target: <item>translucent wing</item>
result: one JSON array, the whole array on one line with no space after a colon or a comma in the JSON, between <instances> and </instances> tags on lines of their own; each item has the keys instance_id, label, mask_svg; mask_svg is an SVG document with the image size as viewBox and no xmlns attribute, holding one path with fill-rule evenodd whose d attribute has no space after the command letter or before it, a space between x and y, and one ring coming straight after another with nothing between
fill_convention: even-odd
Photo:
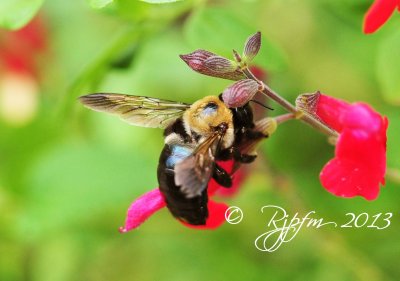
<instances>
[{"instance_id":1,"label":"translucent wing","mask_svg":"<svg viewBox=\"0 0 400 281\"><path fill-rule=\"evenodd\" d=\"M201 143L198 145L193 154L176 164L174 169L175 173L175 183L177 186L181 186L181 191L185 194L187 198L192 198L201 195L202 191L206 188L212 175L215 163L215 154L218 148L218 145L223 135L216 133L211 135Z\"/></svg>"},{"instance_id":2,"label":"translucent wing","mask_svg":"<svg viewBox=\"0 0 400 281\"><path fill-rule=\"evenodd\" d=\"M118 94L100 93L79 97L80 101L87 107L96 111L105 112L119 116L123 120L132 125L156 128L165 128L175 120L183 115L184 111L190 107L189 104L141 96Z\"/></svg>"}]
</instances>

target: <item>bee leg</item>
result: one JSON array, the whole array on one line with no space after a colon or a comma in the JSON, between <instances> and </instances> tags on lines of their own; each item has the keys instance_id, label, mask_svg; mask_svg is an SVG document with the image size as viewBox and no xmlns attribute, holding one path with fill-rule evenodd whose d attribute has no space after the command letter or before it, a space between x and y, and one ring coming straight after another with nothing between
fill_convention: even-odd
<instances>
[{"instance_id":1,"label":"bee leg","mask_svg":"<svg viewBox=\"0 0 400 281\"><path fill-rule=\"evenodd\" d=\"M268 138L268 135L266 135L259 131L253 130L248 130L246 133L246 137L248 140L252 140L254 141L259 140L264 138Z\"/></svg>"},{"instance_id":2,"label":"bee leg","mask_svg":"<svg viewBox=\"0 0 400 281\"><path fill-rule=\"evenodd\" d=\"M238 149L234 149L232 152L234 160L241 163L246 164L251 163L256 159L257 155L242 154Z\"/></svg>"},{"instance_id":3,"label":"bee leg","mask_svg":"<svg viewBox=\"0 0 400 281\"><path fill-rule=\"evenodd\" d=\"M232 159L233 152L232 154L233 149L232 146L231 148L223 149L218 152L218 157L217 159L222 161L226 161Z\"/></svg>"},{"instance_id":4,"label":"bee leg","mask_svg":"<svg viewBox=\"0 0 400 281\"><path fill-rule=\"evenodd\" d=\"M236 157L235 156L235 160L241 163L246 164L252 163L255 159L256 159L257 155L240 154L240 156Z\"/></svg>"},{"instance_id":5,"label":"bee leg","mask_svg":"<svg viewBox=\"0 0 400 281\"><path fill-rule=\"evenodd\" d=\"M213 179L220 185L224 187L228 188L232 186L232 180L230 175L221 167L216 163L215 162L215 166L213 175Z\"/></svg>"}]
</instances>

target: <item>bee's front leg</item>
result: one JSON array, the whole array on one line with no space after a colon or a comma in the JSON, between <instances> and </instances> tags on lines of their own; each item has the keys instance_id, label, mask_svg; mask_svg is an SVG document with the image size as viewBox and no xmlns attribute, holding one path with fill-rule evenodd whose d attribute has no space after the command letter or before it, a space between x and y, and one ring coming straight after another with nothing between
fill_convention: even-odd
<instances>
[{"instance_id":1,"label":"bee's front leg","mask_svg":"<svg viewBox=\"0 0 400 281\"><path fill-rule=\"evenodd\" d=\"M257 155L242 154L238 148L236 147L230 147L230 148L222 150L218 153L218 160L225 161L232 159L233 159L237 162L245 164L253 162L257 156Z\"/></svg>"},{"instance_id":2,"label":"bee's front leg","mask_svg":"<svg viewBox=\"0 0 400 281\"><path fill-rule=\"evenodd\" d=\"M221 167L216 163L215 162L215 166L213 175L213 179L220 185L224 187L228 188L232 186L232 181L231 177L228 172L227 172Z\"/></svg>"}]
</instances>

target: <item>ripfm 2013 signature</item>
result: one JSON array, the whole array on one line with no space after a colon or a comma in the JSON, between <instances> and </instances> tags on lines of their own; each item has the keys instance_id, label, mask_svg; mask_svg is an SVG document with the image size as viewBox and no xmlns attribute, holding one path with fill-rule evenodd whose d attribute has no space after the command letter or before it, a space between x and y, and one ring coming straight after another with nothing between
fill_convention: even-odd
<instances>
[{"instance_id":1,"label":"ripfm 2013 signature","mask_svg":"<svg viewBox=\"0 0 400 281\"><path fill-rule=\"evenodd\" d=\"M331 221L326 221L322 218L315 218L316 211L311 211L302 217L297 212L291 217L287 214L286 210L281 207L274 205L266 205L261 208L261 213L273 213L266 224L267 230L258 236L254 242L256 248L261 251L268 252L276 251L282 244L292 241L302 228L305 227L309 228L311 227L315 228L328 227L326 226L345 228L360 228L364 227L369 228L374 228L380 230L384 229L390 226L393 213L378 213L371 216L367 213L364 212L359 214L349 213L344 214L350 218L346 223L338 225L338 223ZM231 206L224 215L228 223L235 224L239 223L243 218L243 213L241 209L235 206Z\"/></svg>"}]
</instances>

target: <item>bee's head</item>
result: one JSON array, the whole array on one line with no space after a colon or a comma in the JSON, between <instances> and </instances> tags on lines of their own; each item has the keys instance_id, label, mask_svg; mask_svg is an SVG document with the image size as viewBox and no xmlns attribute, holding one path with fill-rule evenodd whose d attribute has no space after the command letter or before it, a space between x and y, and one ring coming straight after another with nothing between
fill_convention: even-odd
<instances>
[{"instance_id":1,"label":"bee's head","mask_svg":"<svg viewBox=\"0 0 400 281\"><path fill-rule=\"evenodd\" d=\"M232 112L217 96L207 96L191 105L191 106L185 113L183 117L186 131L190 135L194 132L201 136L207 136L212 133L223 128L225 134L224 139L225 144L222 146L227 147L231 145L233 141L233 129Z\"/></svg>"}]
</instances>

